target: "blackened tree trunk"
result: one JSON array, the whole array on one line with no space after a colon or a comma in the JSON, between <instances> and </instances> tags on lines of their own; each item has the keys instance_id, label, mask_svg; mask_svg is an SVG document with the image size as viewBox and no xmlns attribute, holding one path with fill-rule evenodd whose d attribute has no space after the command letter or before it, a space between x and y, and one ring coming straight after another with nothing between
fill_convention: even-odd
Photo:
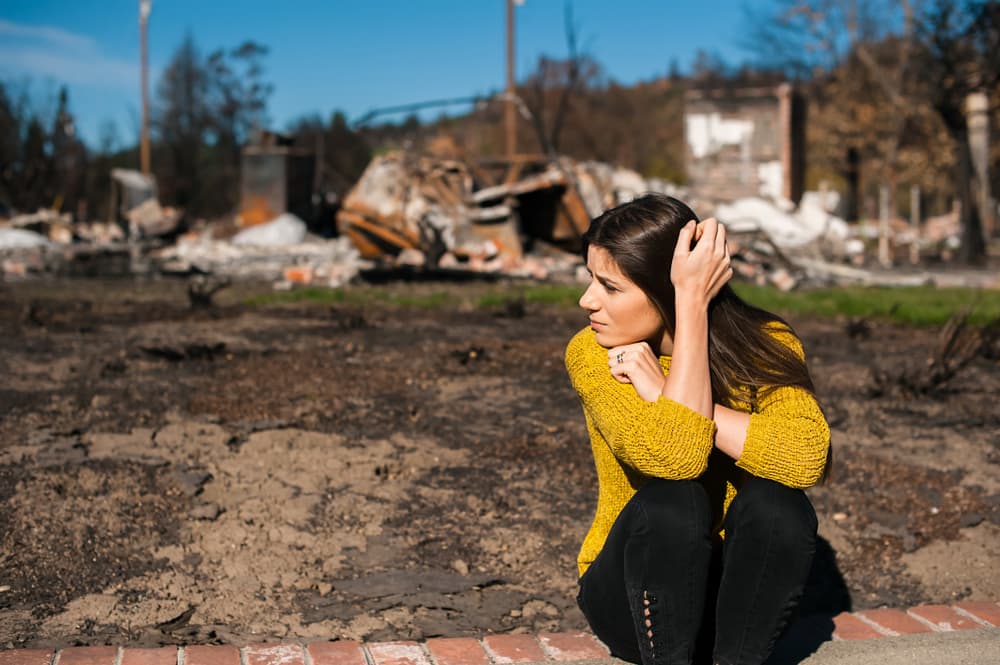
<instances>
[{"instance_id":1,"label":"blackened tree trunk","mask_svg":"<svg viewBox=\"0 0 1000 665\"><path fill-rule=\"evenodd\" d=\"M972 265L982 265L985 261L987 252L982 222L982 213L976 187L977 179L973 168L971 148L969 144L967 126L952 129L950 133L954 140L956 149L955 187L960 207L959 220L961 231L961 245L958 258L963 262Z\"/></svg>"},{"instance_id":2,"label":"blackened tree trunk","mask_svg":"<svg viewBox=\"0 0 1000 665\"><path fill-rule=\"evenodd\" d=\"M969 141L969 130L965 107L970 94L994 89L1000 81L1000 3L951 0L935 0L930 3L919 22L917 34L922 57L921 70L927 96L953 142L956 154L955 171L955 193L959 200L962 244L959 257L966 263L979 265L985 262L987 254L982 222L981 202L977 194L975 173Z\"/></svg>"}]
</instances>

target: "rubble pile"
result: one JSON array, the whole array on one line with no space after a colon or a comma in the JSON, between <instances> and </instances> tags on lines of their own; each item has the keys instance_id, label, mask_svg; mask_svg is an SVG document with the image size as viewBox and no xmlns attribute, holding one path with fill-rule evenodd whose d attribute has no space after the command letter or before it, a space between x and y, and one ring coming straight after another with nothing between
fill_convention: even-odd
<instances>
[{"instance_id":1,"label":"rubble pile","mask_svg":"<svg viewBox=\"0 0 1000 665\"><path fill-rule=\"evenodd\" d=\"M679 189L661 180L646 180L635 172L598 163L530 156L474 163L395 151L375 158L346 197L337 216L338 230L352 241L363 257L392 264L485 272L540 278L574 275L580 262L577 253L580 237L592 218L607 208L651 190L680 195Z\"/></svg>"},{"instance_id":2,"label":"rubble pile","mask_svg":"<svg viewBox=\"0 0 1000 665\"><path fill-rule=\"evenodd\" d=\"M955 249L959 230L957 213L927 219L920 227L895 218L881 225L870 223L849 225L835 213L840 202L836 191L805 192L799 204L756 197L694 202L685 188L605 163L530 155L477 161L440 158L398 150L374 158L343 200L336 216L337 239L312 236L303 220L288 211L265 223L250 226L227 238L212 224L200 224L198 232L188 228L183 210L162 206L156 197L156 181L135 171L115 169L112 173L113 222L73 222L71 215L45 210L0 221L0 266L5 276L18 277L33 273L89 274L92 266L111 266L120 274L216 275L221 278L268 280L283 288L296 284L344 285L371 269L401 270L400 274L483 273L551 280L581 280L587 275L579 254L581 237L593 216L650 191L685 199L703 217L715 216L727 226L735 272L743 279L788 290L802 283L920 283L920 275L904 277L865 269L876 243L897 254L908 248L911 263L917 263L922 252L944 258Z\"/></svg>"},{"instance_id":3,"label":"rubble pile","mask_svg":"<svg viewBox=\"0 0 1000 665\"><path fill-rule=\"evenodd\" d=\"M180 236L176 244L153 252L151 258L158 272L175 275L208 274L235 279L250 279L276 282L278 286L287 287L294 283L308 284L313 283L337 287L343 286L355 278L362 269L371 267L371 263L363 260L347 238L325 239L307 236L305 223L293 215L286 213L267 223L248 228L227 240L214 239L211 229L201 233L190 233Z\"/></svg>"}]
</instances>

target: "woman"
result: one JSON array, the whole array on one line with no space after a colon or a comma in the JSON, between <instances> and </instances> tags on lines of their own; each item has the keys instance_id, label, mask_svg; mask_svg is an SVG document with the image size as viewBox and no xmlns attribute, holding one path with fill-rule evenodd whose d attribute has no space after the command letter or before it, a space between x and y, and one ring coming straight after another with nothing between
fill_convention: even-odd
<instances>
[{"instance_id":1,"label":"woman","mask_svg":"<svg viewBox=\"0 0 1000 665\"><path fill-rule=\"evenodd\" d=\"M822 478L829 448L829 428L816 401L800 343L782 319L744 303L727 284L732 275L724 228L711 218L700 224L688 206L668 196L648 195L612 209L593 220L584 238L584 253L592 279L579 304L590 314L590 324L568 343L565 364L582 403L600 484L595 518L579 552L580 590L578 602L593 630L617 658L645 665L692 662L694 658L729 665L765 662L801 594L814 552L817 522L813 508L802 490Z\"/></svg>"}]
</instances>

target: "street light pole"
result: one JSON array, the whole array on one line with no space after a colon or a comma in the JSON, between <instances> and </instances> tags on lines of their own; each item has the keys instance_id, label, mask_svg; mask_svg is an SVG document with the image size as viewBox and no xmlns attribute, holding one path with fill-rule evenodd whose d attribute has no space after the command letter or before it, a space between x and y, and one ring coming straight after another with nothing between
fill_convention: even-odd
<instances>
[{"instance_id":1,"label":"street light pole","mask_svg":"<svg viewBox=\"0 0 1000 665\"><path fill-rule=\"evenodd\" d=\"M140 145L140 160L142 173L148 175L151 169L150 162L149 127L148 73L148 61L147 32L148 18L151 11L152 0L139 0L140 47L141 67L141 101L142 111Z\"/></svg>"},{"instance_id":2,"label":"street light pole","mask_svg":"<svg viewBox=\"0 0 1000 665\"><path fill-rule=\"evenodd\" d=\"M515 0L506 0L506 15L507 19L506 42L507 67L506 88L505 127L506 151L508 158L513 159L517 151L515 96L514 55L514 6Z\"/></svg>"}]
</instances>

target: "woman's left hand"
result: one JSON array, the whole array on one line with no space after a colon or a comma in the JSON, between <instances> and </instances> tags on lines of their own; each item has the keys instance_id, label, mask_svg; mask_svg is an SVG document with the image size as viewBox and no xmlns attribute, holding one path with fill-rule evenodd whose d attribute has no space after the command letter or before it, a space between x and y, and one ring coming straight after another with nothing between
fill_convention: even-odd
<instances>
[{"instance_id":1,"label":"woman's left hand","mask_svg":"<svg viewBox=\"0 0 1000 665\"><path fill-rule=\"evenodd\" d=\"M658 400L666 380L665 375L657 357L648 343L644 342L630 344L613 347L608 350L608 363L612 376L618 381L625 384L632 384L638 395L647 402L654 402Z\"/></svg>"},{"instance_id":2,"label":"woman's left hand","mask_svg":"<svg viewBox=\"0 0 1000 665\"><path fill-rule=\"evenodd\" d=\"M730 257L727 244L725 227L712 217L701 223L690 222L681 229L672 259L670 277L675 289L676 303L687 302L706 308L709 302L733 276ZM690 247L694 240L694 248Z\"/></svg>"}]
</instances>

